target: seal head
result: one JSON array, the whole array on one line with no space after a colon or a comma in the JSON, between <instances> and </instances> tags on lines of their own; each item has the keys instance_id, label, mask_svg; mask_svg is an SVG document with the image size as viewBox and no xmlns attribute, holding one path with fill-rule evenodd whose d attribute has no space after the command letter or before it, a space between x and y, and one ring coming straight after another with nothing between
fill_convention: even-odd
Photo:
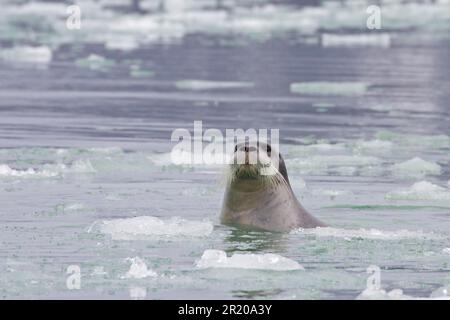
<instances>
[{"instance_id":1,"label":"seal head","mask_svg":"<svg viewBox=\"0 0 450 320\"><path fill-rule=\"evenodd\" d=\"M273 150L269 144L258 142L254 143L247 142L236 145L226 187L221 215L221 222L225 224L255 229L278 232L284 232L299 228L313 228L325 225L306 211L296 198L290 185L284 160L277 150Z\"/></svg>"}]
</instances>

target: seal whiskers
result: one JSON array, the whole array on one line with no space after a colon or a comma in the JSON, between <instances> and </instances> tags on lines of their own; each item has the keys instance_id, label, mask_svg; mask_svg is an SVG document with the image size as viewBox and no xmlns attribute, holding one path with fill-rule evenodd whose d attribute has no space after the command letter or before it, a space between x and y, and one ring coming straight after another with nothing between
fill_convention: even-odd
<instances>
[{"instance_id":1,"label":"seal whiskers","mask_svg":"<svg viewBox=\"0 0 450 320\"><path fill-rule=\"evenodd\" d=\"M230 165L223 205L221 216L222 223L258 229L283 232L298 228L310 228L325 225L307 212L299 202L292 191L283 158L279 153L278 168L274 166L273 161L267 162L271 148L269 144L258 143L257 149L252 152L258 152L258 162L250 165L247 161L243 164L234 163ZM246 159L248 159L248 153L253 151L246 144L240 144L235 147L235 160L238 152L245 152ZM264 158L265 162L259 161L260 156Z\"/></svg>"}]
</instances>

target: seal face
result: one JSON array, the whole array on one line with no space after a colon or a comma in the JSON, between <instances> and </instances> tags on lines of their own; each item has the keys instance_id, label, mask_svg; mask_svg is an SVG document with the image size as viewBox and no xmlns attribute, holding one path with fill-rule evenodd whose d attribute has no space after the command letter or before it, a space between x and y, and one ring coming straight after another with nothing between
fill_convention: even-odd
<instances>
[{"instance_id":1,"label":"seal face","mask_svg":"<svg viewBox=\"0 0 450 320\"><path fill-rule=\"evenodd\" d=\"M221 215L221 222L225 224L270 231L283 232L298 228L313 228L325 225L306 211L299 202L295 196L290 185L285 164L281 155L268 144L258 142L253 144L247 142L236 145L232 164L230 166L230 172L225 193Z\"/></svg>"}]
</instances>

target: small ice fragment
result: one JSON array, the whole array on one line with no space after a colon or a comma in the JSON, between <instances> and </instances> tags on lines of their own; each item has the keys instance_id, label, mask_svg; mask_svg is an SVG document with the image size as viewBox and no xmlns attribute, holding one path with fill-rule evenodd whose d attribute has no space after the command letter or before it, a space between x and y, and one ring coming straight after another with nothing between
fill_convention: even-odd
<instances>
[{"instance_id":1,"label":"small ice fragment","mask_svg":"<svg viewBox=\"0 0 450 320\"><path fill-rule=\"evenodd\" d=\"M141 300L146 298L147 296L147 289L144 287L131 287L129 290L129 294L131 299L136 300Z\"/></svg>"},{"instance_id":2,"label":"small ice fragment","mask_svg":"<svg viewBox=\"0 0 450 320\"><path fill-rule=\"evenodd\" d=\"M133 257L135 258L127 258L126 261L131 263L131 265L129 271L123 276L120 278L129 278L140 279L148 277L156 277L157 273L153 271L148 269L147 265L145 263L142 259L138 257Z\"/></svg>"},{"instance_id":3,"label":"small ice fragment","mask_svg":"<svg viewBox=\"0 0 450 320\"><path fill-rule=\"evenodd\" d=\"M378 154L385 153L391 151L393 147L393 143L389 141L385 141L376 139L375 140L363 141L359 141L355 144L354 149L354 151L363 153Z\"/></svg>"},{"instance_id":4,"label":"small ice fragment","mask_svg":"<svg viewBox=\"0 0 450 320\"><path fill-rule=\"evenodd\" d=\"M101 276L109 274L105 271L103 266L96 266L91 274L91 275L96 276Z\"/></svg>"},{"instance_id":5,"label":"small ice fragment","mask_svg":"<svg viewBox=\"0 0 450 320\"><path fill-rule=\"evenodd\" d=\"M31 63L48 64L52 59L52 52L50 48L46 46L30 47L32 46L24 46L22 47L16 47L0 51L0 58L3 58L4 60L11 61Z\"/></svg>"},{"instance_id":6,"label":"small ice fragment","mask_svg":"<svg viewBox=\"0 0 450 320\"><path fill-rule=\"evenodd\" d=\"M0 177L11 177L30 178L34 177L39 178L39 177L44 178L55 177L59 175L59 172L46 170L38 171L32 168L21 170L12 169L12 168L5 164L1 164L0 167Z\"/></svg>"},{"instance_id":7,"label":"small ice fragment","mask_svg":"<svg viewBox=\"0 0 450 320\"><path fill-rule=\"evenodd\" d=\"M317 227L319 228L303 229L298 229L291 231L292 233L309 234L318 236L323 237L334 237L346 239L350 240L355 239L365 239L388 240L413 239L440 239L441 236L431 233L426 233L422 231L418 231L400 230L393 231L373 229L346 229L327 227Z\"/></svg>"},{"instance_id":8,"label":"small ice fragment","mask_svg":"<svg viewBox=\"0 0 450 320\"><path fill-rule=\"evenodd\" d=\"M169 237L173 238L178 236L183 237L187 236L196 237L208 236L213 230L213 226L211 222L207 221L193 221L187 220L177 217L163 220L159 218L151 216L140 216L131 218L107 220L96 222L88 229L88 232L98 232L109 235L115 240L135 240L146 239L154 237L161 237L165 238Z\"/></svg>"},{"instance_id":9,"label":"small ice fragment","mask_svg":"<svg viewBox=\"0 0 450 320\"><path fill-rule=\"evenodd\" d=\"M290 86L290 91L293 93L308 95L333 96L361 96L365 94L369 86L368 84L360 82L301 82L297 83L292 83Z\"/></svg>"},{"instance_id":10,"label":"small ice fragment","mask_svg":"<svg viewBox=\"0 0 450 320\"><path fill-rule=\"evenodd\" d=\"M390 47L391 41L390 35L385 33L377 33L373 34L322 34L321 41L323 47L335 47L346 46L350 47L357 46L371 46L386 47Z\"/></svg>"},{"instance_id":11,"label":"small ice fragment","mask_svg":"<svg viewBox=\"0 0 450 320\"><path fill-rule=\"evenodd\" d=\"M280 271L305 270L300 264L295 261L276 254L234 254L229 258L224 251L218 250L206 250L200 259L196 263L197 268L235 268L248 269L271 270Z\"/></svg>"},{"instance_id":12,"label":"small ice fragment","mask_svg":"<svg viewBox=\"0 0 450 320\"><path fill-rule=\"evenodd\" d=\"M217 81L193 80L182 80L175 83L176 88L183 90L190 90L197 91L202 90L225 89L251 88L254 87L254 84L250 82L239 82Z\"/></svg>"},{"instance_id":13,"label":"small ice fragment","mask_svg":"<svg viewBox=\"0 0 450 320\"><path fill-rule=\"evenodd\" d=\"M450 299L450 285L448 285L437 289L430 294L430 298L438 300L443 299L441 300L446 300Z\"/></svg>"},{"instance_id":14,"label":"small ice fragment","mask_svg":"<svg viewBox=\"0 0 450 320\"><path fill-rule=\"evenodd\" d=\"M67 171L73 173L95 173L97 172L89 160L75 160L72 164L68 169Z\"/></svg>"},{"instance_id":15,"label":"small ice fragment","mask_svg":"<svg viewBox=\"0 0 450 320\"><path fill-rule=\"evenodd\" d=\"M355 298L358 300L407 300L414 299L414 297L406 295L402 292L404 291L400 289L394 289L388 292L382 289L368 288Z\"/></svg>"},{"instance_id":16,"label":"small ice fragment","mask_svg":"<svg viewBox=\"0 0 450 320\"><path fill-rule=\"evenodd\" d=\"M111 39L106 40L105 47L109 50L110 50L131 51L137 49L139 46L139 44L136 39L135 39L131 37L115 37Z\"/></svg>"},{"instance_id":17,"label":"small ice fragment","mask_svg":"<svg viewBox=\"0 0 450 320\"><path fill-rule=\"evenodd\" d=\"M401 163L395 164L392 166L392 170L395 175L403 176L416 177L423 177L427 175L439 175L442 169L441 166L433 162L426 161L418 157L409 160Z\"/></svg>"},{"instance_id":18,"label":"small ice fragment","mask_svg":"<svg viewBox=\"0 0 450 320\"><path fill-rule=\"evenodd\" d=\"M93 54L92 54L88 56L88 57L80 59L77 60L76 63L78 66L88 68L92 70L102 70L104 71L110 68L115 65L115 62L104 57L99 55Z\"/></svg>"},{"instance_id":19,"label":"small ice fragment","mask_svg":"<svg viewBox=\"0 0 450 320\"><path fill-rule=\"evenodd\" d=\"M31 175L35 174L35 173L34 169L21 170L17 170L13 169L7 165L5 164L1 164L0 167L0 176L20 176Z\"/></svg>"},{"instance_id":20,"label":"small ice fragment","mask_svg":"<svg viewBox=\"0 0 450 320\"><path fill-rule=\"evenodd\" d=\"M393 200L450 200L450 191L445 188L431 183L426 181L422 181L414 184L408 189L389 192L386 196L386 199Z\"/></svg>"},{"instance_id":21,"label":"small ice fragment","mask_svg":"<svg viewBox=\"0 0 450 320\"><path fill-rule=\"evenodd\" d=\"M450 254L450 248L444 248L442 251L443 253Z\"/></svg>"}]
</instances>

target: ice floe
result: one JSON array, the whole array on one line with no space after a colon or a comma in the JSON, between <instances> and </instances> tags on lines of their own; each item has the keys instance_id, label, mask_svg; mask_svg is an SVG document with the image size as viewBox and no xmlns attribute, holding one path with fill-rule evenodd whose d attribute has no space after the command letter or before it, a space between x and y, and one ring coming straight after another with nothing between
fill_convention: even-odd
<instances>
[{"instance_id":1,"label":"ice floe","mask_svg":"<svg viewBox=\"0 0 450 320\"><path fill-rule=\"evenodd\" d=\"M365 94L369 86L367 83L357 82L306 82L292 83L290 86L290 91L293 93L308 95L333 96L360 96Z\"/></svg>"},{"instance_id":2,"label":"ice floe","mask_svg":"<svg viewBox=\"0 0 450 320\"><path fill-rule=\"evenodd\" d=\"M441 200L445 201L450 200L450 190L446 188L433 184L427 181L423 181L413 184L410 188L406 189L393 191L388 193L385 198L391 200Z\"/></svg>"},{"instance_id":3,"label":"ice floe","mask_svg":"<svg viewBox=\"0 0 450 320\"><path fill-rule=\"evenodd\" d=\"M406 134L398 133L390 131L381 131L375 134L377 140L394 142L397 146L407 147L410 149L450 149L450 137L446 135L424 135Z\"/></svg>"},{"instance_id":4,"label":"ice floe","mask_svg":"<svg viewBox=\"0 0 450 320\"><path fill-rule=\"evenodd\" d=\"M151 216L140 216L131 218L107 220L99 221L95 222L88 228L87 232L99 232L108 235L115 240L143 240L155 237L159 238L176 237L202 237L210 235L213 230L213 224L208 221L196 221L183 219L178 217L174 217L167 219L162 219Z\"/></svg>"},{"instance_id":5,"label":"ice floe","mask_svg":"<svg viewBox=\"0 0 450 320\"><path fill-rule=\"evenodd\" d=\"M450 291L447 287L443 287L436 290L428 297L417 297L409 295L404 294L402 289L395 289L388 291L382 289L370 288L365 289L362 293L358 295L356 299L361 300L450 300Z\"/></svg>"},{"instance_id":6,"label":"ice floe","mask_svg":"<svg viewBox=\"0 0 450 320\"><path fill-rule=\"evenodd\" d=\"M218 250L205 250L201 258L196 263L196 267L201 268L231 268L248 269L271 270L280 271L305 270L299 263L295 261L276 254L241 254L237 253L232 255L231 257L227 257L226 251Z\"/></svg>"},{"instance_id":7,"label":"ice floe","mask_svg":"<svg viewBox=\"0 0 450 320\"><path fill-rule=\"evenodd\" d=\"M374 140L361 140L354 143L352 147L353 147L353 152L357 153L370 154L383 154L383 155L389 152L391 152L394 145L391 141L385 141L376 139Z\"/></svg>"},{"instance_id":8,"label":"ice floe","mask_svg":"<svg viewBox=\"0 0 450 320\"><path fill-rule=\"evenodd\" d=\"M391 43L391 38L389 34L382 33L368 34L330 34L324 33L321 37L321 42L322 46L327 47L333 47L346 46L350 47L357 46L370 46L385 47L389 47Z\"/></svg>"},{"instance_id":9,"label":"ice floe","mask_svg":"<svg viewBox=\"0 0 450 320\"><path fill-rule=\"evenodd\" d=\"M392 167L392 171L394 175L401 176L415 177L419 178L428 175L437 175L441 174L442 169L440 165L436 163L424 160L418 157L409 160L401 163L395 164Z\"/></svg>"},{"instance_id":10,"label":"ice floe","mask_svg":"<svg viewBox=\"0 0 450 320\"><path fill-rule=\"evenodd\" d=\"M158 274L154 271L149 269L148 268L145 262L139 257L136 257L132 258L127 258L126 261L132 264L126 274L121 277L122 278L129 278L140 279L148 277L156 277L157 275Z\"/></svg>"},{"instance_id":11,"label":"ice floe","mask_svg":"<svg viewBox=\"0 0 450 320\"><path fill-rule=\"evenodd\" d=\"M165 1L164 10L158 9L154 1L141 1L143 7L150 6L149 12L138 15L131 11L127 13L116 11L110 1L100 1L80 0L76 2L81 8L83 13L88 13L82 22L83 36L76 32L67 32L64 20L67 16L65 5L53 3L34 3L20 4L9 2L2 6L0 21L1 38L5 40L15 40L29 37L30 16L34 18L31 23L39 26L34 37L43 38L54 44L76 42L105 43L107 48L130 50L147 43L156 42L177 41L187 35L194 34L232 34L254 39L266 39L291 32L306 36L311 40L319 39L321 30L328 30L321 42L325 46L347 45L380 46L388 46L397 39L387 33L392 30L416 30L448 32L450 15L449 4L442 1L432 3L402 3L395 1L383 2L383 27L384 33L368 34L366 25L367 17L367 2L345 1L339 3L327 1L318 6L299 6L272 4L262 1L257 1L233 5L232 10L217 7L217 2L212 0L196 1L182 1L175 0ZM363 33L336 35L333 30L351 30ZM122 2L122 7L129 5L130 1ZM18 28L22 24L26 27Z\"/></svg>"},{"instance_id":12,"label":"ice floe","mask_svg":"<svg viewBox=\"0 0 450 320\"><path fill-rule=\"evenodd\" d=\"M39 46L35 47L27 46L23 46L21 47L15 47L7 49L2 49L0 52L0 58L8 61L19 62L31 63L46 64L52 61L52 51L49 47L45 46Z\"/></svg>"},{"instance_id":13,"label":"ice floe","mask_svg":"<svg viewBox=\"0 0 450 320\"><path fill-rule=\"evenodd\" d=\"M144 287L133 287L129 288L129 295L131 299L136 300L141 300L146 298L147 296L147 289Z\"/></svg>"},{"instance_id":14,"label":"ice floe","mask_svg":"<svg viewBox=\"0 0 450 320\"><path fill-rule=\"evenodd\" d=\"M36 171L35 169L31 168L20 170L13 169L7 165L6 164L2 164L1 166L0 164L0 176L7 177L31 177L35 176L46 177L54 177L58 175L58 173L56 172L42 171Z\"/></svg>"},{"instance_id":15,"label":"ice floe","mask_svg":"<svg viewBox=\"0 0 450 320\"><path fill-rule=\"evenodd\" d=\"M383 240L419 239L442 239L441 235L432 233L428 233L421 231L398 230L394 231L371 229L346 229L327 227L317 227L319 228L303 229L297 229L290 232L293 233L309 235L313 235L321 237L330 237L343 238L347 240L360 240L364 239Z\"/></svg>"},{"instance_id":16,"label":"ice floe","mask_svg":"<svg viewBox=\"0 0 450 320\"><path fill-rule=\"evenodd\" d=\"M9 165L5 164L0 164L0 178L51 178L63 176L68 174L85 173L95 173L96 171L92 165L89 160L75 160L71 165L61 164L44 164L41 168L37 169L33 168L21 169L12 169Z\"/></svg>"},{"instance_id":17,"label":"ice floe","mask_svg":"<svg viewBox=\"0 0 450 320\"><path fill-rule=\"evenodd\" d=\"M102 56L94 54L92 54L88 56L77 60L76 63L79 66L88 68L92 70L103 70L101 71L107 70L115 65L115 62Z\"/></svg>"},{"instance_id":18,"label":"ice floe","mask_svg":"<svg viewBox=\"0 0 450 320\"><path fill-rule=\"evenodd\" d=\"M352 175L362 168L382 165L381 159L375 157L351 155L331 155L327 156L323 155L316 155L316 156L297 158L286 159L285 161L289 169L300 174L321 174L332 171L345 175Z\"/></svg>"}]
</instances>

